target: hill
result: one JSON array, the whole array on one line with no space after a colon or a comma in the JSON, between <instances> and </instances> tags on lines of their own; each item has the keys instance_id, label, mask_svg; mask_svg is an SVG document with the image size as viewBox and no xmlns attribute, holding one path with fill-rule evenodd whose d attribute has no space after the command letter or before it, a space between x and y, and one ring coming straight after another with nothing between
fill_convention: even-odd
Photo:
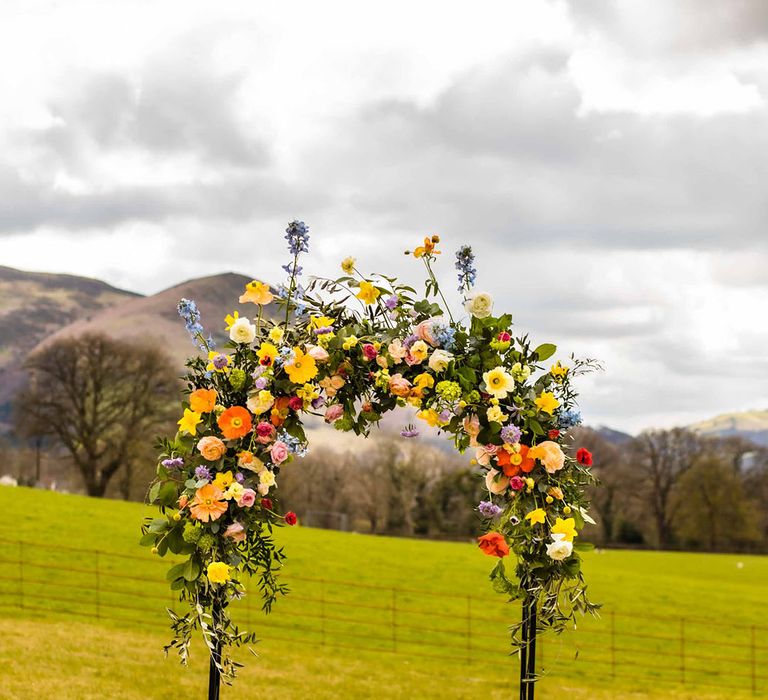
<instances>
[{"instance_id":1,"label":"hill","mask_svg":"<svg viewBox=\"0 0 768 700\"><path fill-rule=\"evenodd\" d=\"M40 343L60 329L74 322L91 317L104 309L138 297L135 293L116 288L99 280L71 275L30 272L0 266L0 432L9 419L10 399L24 380L24 374L21 367L27 355Z\"/></svg>"},{"instance_id":2,"label":"hill","mask_svg":"<svg viewBox=\"0 0 768 700\"><path fill-rule=\"evenodd\" d=\"M248 596L233 610L239 620L260 633L259 658L239 654L247 665L231 697L365 698L505 698L514 696L517 659L507 656L507 626L520 612L491 590L486 575L492 563L475 545L360 535L298 527L277 529L276 538L289 555L283 574L292 591L266 618L259 611L258 600ZM190 671L178 667L175 659L162 660L161 646L168 638L164 607L173 603L163 574L170 562L154 558L137 544L138 523L154 511L143 505L0 486L0 561L5 567L0 582L0 654L16 660L4 670L3 687L8 697L73 700L86 697L157 698L180 694L195 698L204 692L206 661L200 645L194 648ZM768 631L759 618L768 566L766 557L615 551L585 553L585 568L593 598L604 603L601 620L584 619L576 633L543 637L539 648L544 676L536 695L544 700L566 696L578 700L696 700L752 697L751 689L766 690L763 670L768 662Z\"/></svg>"},{"instance_id":3,"label":"hill","mask_svg":"<svg viewBox=\"0 0 768 700\"><path fill-rule=\"evenodd\" d=\"M759 445L768 446L768 410L754 410L752 411L738 412L723 414L711 419L699 422L689 426L691 430L707 436L718 437L741 436Z\"/></svg>"}]
</instances>

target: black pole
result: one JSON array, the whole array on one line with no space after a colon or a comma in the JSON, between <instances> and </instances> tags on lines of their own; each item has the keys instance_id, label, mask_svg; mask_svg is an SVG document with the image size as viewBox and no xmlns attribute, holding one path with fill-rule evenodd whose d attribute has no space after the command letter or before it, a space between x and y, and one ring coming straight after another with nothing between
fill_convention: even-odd
<instances>
[{"instance_id":1,"label":"black pole","mask_svg":"<svg viewBox=\"0 0 768 700\"><path fill-rule=\"evenodd\" d=\"M208 700L219 700L220 696L220 684L221 676L218 664L221 664L221 653L222 649L221 642L217 637L214 647L211 651L209 667L209 677ZM214 630L220 618L220 600L215 596L212 607L212 618L214 622Z\"/></svg>"},{"instance_id":2,"label":"black pole","mask_svg":"<svg viewBox=\"0 0 768 700\"><path fill-rule=\"evenodd\" d=\"M535 664L536 642L536 598L530 594L526 594L522 607L521 647L520 652L520 700L534 700L535 686Z\"/></svg>"}]
</instances>

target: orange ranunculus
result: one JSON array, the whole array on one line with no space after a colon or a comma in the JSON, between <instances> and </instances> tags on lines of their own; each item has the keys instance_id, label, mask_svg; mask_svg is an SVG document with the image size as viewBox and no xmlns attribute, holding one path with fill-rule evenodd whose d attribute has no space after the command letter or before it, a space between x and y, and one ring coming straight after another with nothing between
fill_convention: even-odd
<instances>
[{"instance_id":1,"label":"orange ranunculus","mask_svg":"<svg viewBox=\"0 0 768 700\"><path fill-rule=\"evenodd\" d=\"M212 484L207 484L196 491L195 497L190 506L190 513L193 518L206 522L217 520L228 509L228 504L223 498L223 491Z\"/></svg>"},{"instance_id":2,"label":"orange ranunculus","mask_svg":"<svg viewBox=\"0 0 768 700\"><path fill-rule=\"evenodd\" d=\"M192 411L199 413L206 413L212 411L215 407L217 398L217 393L215 389L198 389L190 394L190 407Z\"/></svg>"},{"instance_id":3,"label":"orange ranunculus","mask_svg":"<svg viewBox=\"0 0 768 700\"><path fill-rule=\"evenodd\" d=\"M226 452L226 446L222 440L214 436L205 436L198 442L197 447L205 460L212 461L216 461L222 458Z\"/></svg>"},{"instance_id":4,"label":"orange ranunculus","mask_svg":"<svg viewBox=\"0 0 768 700\"><path fill-rule=\"evenodd\" d=\"M237 439L243 437L251 431L252 427L251 416L245 407L235 406L227 409L220 415L217 422L223 434L226 439Z\"/></svg>"},{"instance_id":5,"label":"orange ranunculus","mask_svg":"<svg viewBox=\"0 0 768 700\"><path fill-rule=\"evenodd\" d=\"M274 426L279 427L283 425L288 414L288 406L291 398L283 396L276 399L271 412L271 422Z\"/></svg>"},{"instance_id":6,"label":"orange ranunculus","mask_svg":"<svg viewBox=\"0 0 768 700\"><path fill-rule=\"evenodd\" d=\"M519 475L521 472L528 473L532 471L535 465L535 460L528 456L529 448L524 445L520 445L520 452L509 452L505 449L499 449L496 455L497 465L502 467L505 475L509 477Z\"/></svg>"},{"instance_id":7,"label":"orange ranunculus","mask_svg":"<svg viewBox=\"0 0 768 700\"><path fill-rule=\"evenodd\" d=\"M497 532L490 532L478 538L478 544L481 550L486 554L490 556L503 557L509 555L510 551L509 547L503 535Z\"/></svg>"}]
</instances>

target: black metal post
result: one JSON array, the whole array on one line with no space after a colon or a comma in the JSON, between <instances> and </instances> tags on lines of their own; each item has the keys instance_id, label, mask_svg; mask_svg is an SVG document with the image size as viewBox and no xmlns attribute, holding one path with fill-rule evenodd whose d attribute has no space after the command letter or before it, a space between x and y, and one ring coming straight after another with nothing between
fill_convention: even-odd
<instances>
[{"instance_id":1,"label":"black metal post","mask_svg":"<svg viewBox=\"0 0 768 700\"><path fill-rule=\"evenodd\" d=\"M522 644L520 652L520 700L535 700L535 680L536 638L537 634L536 627L536 598L527 594L523 601L522 610L522 619L521 636Z\"/></svg>"},{"instance_id":2,"label":"black metal post","mask_svg":"<svg viewBox=\"0 0 768 700\"><path fill-rule=\"evenodd\" d=\"M211 653L209 671L209 679L208 700L219 700L220 696L220 671L217 665L220 661L221 657L221 646L220 642L216 642L215 649Z\"/></svg>"}]
</instances>

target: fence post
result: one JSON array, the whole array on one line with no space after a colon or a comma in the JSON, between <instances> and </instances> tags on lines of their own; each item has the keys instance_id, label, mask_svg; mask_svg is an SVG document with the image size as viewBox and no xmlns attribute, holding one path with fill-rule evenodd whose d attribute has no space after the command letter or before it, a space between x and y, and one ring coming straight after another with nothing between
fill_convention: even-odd
<instances>
[{"instance_id":1,"label":"fence post","mask_svg":"<svg viewBox=\"0 0 768 700\"><path fill-rule=\"evenodd\" d=\"M753 695L757 693L756 661L756 629L755 625L751 625L751 632L750 656L751 668L751 687Z\"/></svg>"},{"instance_id":2,"label":"fence post","mask_svg":"<svg viewBox=\"0 0 768 700\"><path fill-rule=\"evenodd\" d=\"M472 633L471 606L471 597L467 594L467 635L466 642L467 664L471 664L471 637Z\"/></svg>"},{"instance_id":3,"label":"fence post","mask_svg":"<svg viewBox=\"0 0 768 700\"><path fill-rule=\"evenodd\" d=\"M101 597L100 589L100 552L97 550L95 550L95 565L96 595L96 615L97 619L100 619L100 595Z\"/></svg>"},{"instance_id":4,"label":"fence post","mask_svg":"<svg viewBox=\"0 0 768 700\"><path fill-rule=\"evenodd\" d=\"M680 663L681 683L685 685L685 618L680 618Z\"/></svg>"},{"instance_id":5,"label":"fence post","mask_svg":"<svg viewBox=\"0 0 768 700\"><path fill-rule=\"evenodd\" d=\"M23 550L23 544L19 539L18 543L19 557L19 586L20 608L23 609L24 607L24 573Z\"/></svg>"},{"instance_id":6,"label":"fence post","mask_svg":"<svg viewBox=\"0 0 768 700\"><path fill-rule=\"evenodd\" d=\"M391 611L392 639L393 651L397 652L396 620L396 590L393 586L391 589L392 596L391 601Z\"/></svg>"},{"instance_id":7,"label":"fence post","mask_svg":"<svg viewBox=\"0 0 768 700\"><path fill-rule=\"evenodd\" d=\"M326 620L325 607L325 579L320 579L321 589L321 601L320 599L321 607L321 645L325 646L326 637L325 618Z\"/></svg>"},{"instance_id":8,"label":"fence post","mask_svg":"<svg viewBox=\"0 0 768 700\"><path fill-rule=\"evenodd\" d=\"M611 676L615 681L616 673L616 658L615 635L615 611L612 610L610 614L610 644L611 666Z\"/></svg>"}]
</instances>

